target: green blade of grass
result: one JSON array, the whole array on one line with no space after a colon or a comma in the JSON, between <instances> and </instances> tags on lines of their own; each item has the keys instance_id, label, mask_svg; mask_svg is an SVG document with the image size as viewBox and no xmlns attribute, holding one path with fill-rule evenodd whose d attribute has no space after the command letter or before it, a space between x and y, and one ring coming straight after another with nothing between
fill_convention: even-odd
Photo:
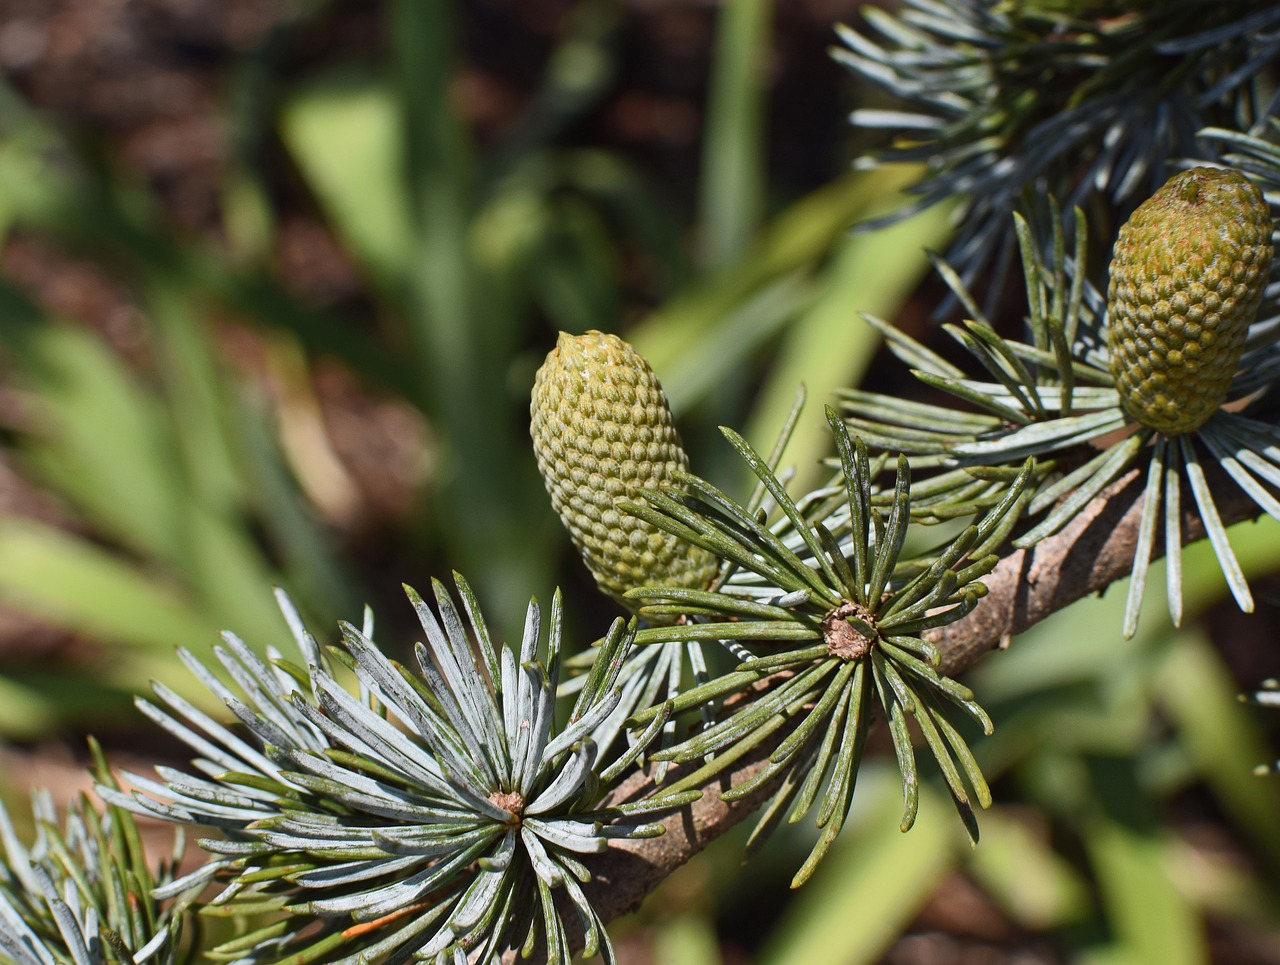
<instances>
[{"instance_id":1,"label":"green blade of grass","mask_svg":"<svg viewBox=\"0 0 1280 965\"><path fill-rule=\"evenodd\" d=\"M23 440L30 464L46 484L64 495L82 514L112 538L137 551L178 565L182 558L178 519L182 516L180 470L171 447L171 436L160 401L137 382L96 334L71 326L37 320L30 326L15 324L15 315L5 312L0 338L18 361L22 389L31 393L31 405L39 417L34 433ZM5 309L15 302L4 297Z\"/></svg>"},{"instance_id":2,"label":"green blade of grass","mask_svg":"<svg viewBox=\"0 0 1280 965\"><path fill-rule=\"evenodd\" d=\"M838 962L847 965L875 962L912 919L957 857L956 840L946 822L947 803L939 795L925 788L923 806L910 834L897 831L901 801L891 779L875 783L872 800L855 803L855 812L868 815L858 826L845 828L841 839L789 907L764 944L758 959L761 965L809 965L814 962Z\"/></svg>"},{"instance_id":3,"label":"green blade of grass","mask_svg":"<svg viewBox=\"0 0 1280 965\"><path fill-rule=\"evenodd\" d=\"M279 581L246 527L237 495L240 485L220 422L228 415L211 395L209 360L191 341L190 320L172 317L168 346L176 351L169 374L177 387L177 397L168 401L145 389L96 335L74 326L44 323L29 326L10 316L0 335L22 361L22 370L44 423L24 441L29 461L47 485L63 495L100 534L168 568L217 623L262 646L283 628L269 587ZM146 622L141 609L132 618Z\"/></svg>"},{"instance_id":4,"label":"green blade of grass","mask_svg":"<svg viewBox=\"0 0 1280 965\"><path fill-rule=\"evenodd\" d=\"M1264 857L1273 868L1280 869L1280 790L1275 781L1261 780L1252 774L1253 766L1273 756L1253 711L1236 700L1237 685L1208 641L1190 631L1175 638L1157 671L1153 689L1156 701L1177 727L1178 739L1219 802L1240 830L1247 834L1258 855Z\"/></svg>"},{"instance_id":5,"label":"green blade of grass","mask_svg":"<svg viewBox=\"0 0 1280 965\"><path fill-rule=\"evenodd\" d=\"M1163 965L1205 965L1209 960L1202 918L1171 879L1168 857L1169 842L1134 772L1133 761L1121 758L1094 758L1090 763L1098 810L1082 819L1081 833L1102 896L1104 911L1114 942L1103 954L1108 958L1132 962L1159 962Z\"/></svg>"},{"instance_id":6,"label":"green blade of grass","mask_svg":"<svg viewBox=\"0 0 1280 965\"><path fill-rule=\"evenodd\" d=\"M825 262L835 244L889 192L908 184L915 169L904 171L855 172L846 175L800 199L772 220L759 238L737 262L679 294L633 327L628 339L663 377L663 384L674 412L679 416L707 396L708 387L729 374L729 367L720 360L730 340L721 328L741 304L778 279L792 274L811 275ZM714 380L700 367L701 381L689 385L684 378L666 376L696 357L718 374ZM789 386L788 406L797 386L794 381Z\"/></svg>"},{"instance_id":7,"label":"green blade of grass","mask_svg":"<svg viewBox=\"0 0 1280 965\"><path fill-rule=\"evenodd\" d=\"M653 950L654 960L672 965L718 965L721 961L719 942L713 925L704 914L686 911L664 923L654 937Z\"/></svg>"},{"instance_id":8,"label":"green blade of grass","mask_svg":"<svg viewBox=\"0 0 1280 965\"><path fill-rule=\"evenodd\" d=\"M1047 827L1039 835L1027 824L998 808L983 815L981 844L969 854L965 867L1010 917L1022 927L1036 932L1062 927L1085 918L1089 914L1091 903L1088 885L1076 869L1050 846Z\"/></svg>"},{"instance_id":9,"label":"green blade of grass","mask_svg":"<svg viewBox=\"0 0 1280 965\"><path fill-rule=\"evenodd\" d=\"M403 138L392 90L369 74L349 67L319 77L295 89L281 107L279 126L281 138L343 244L384 291L394 291L405 283L412 249L413 229L408 206L404 203L402 170Z\"/></svg>"},{"instance_id":10,"label":"green blade of grass","mask_svg":"<svg viewBox=\"0 0 1280 965\"><path fill-rule=\"evenodd\" d=\"M88 679L60 672L21 673L11 676L0 676L0 738L16 741L47 739L51 734L72 729L101 728L110 721L133 716L136 712L131 701L137 691L127 684L107 683L99 679ZM173 659L172 668L180 670L180 665ZM133 681L145 687L145 680Z\"/></svg>"},{"instance_id":11,"label":"green blade of grass","mask_svg":"<svg viewBox=\"0 0 1280 965\"><path fill-rule=\"evenodd\" d=\"M215 642L220 628L187 593L153 574L127 564L107 551L50 526L15 517L0 517L0 598L8 605L100 639L130 647L170 649L180 644L195 648Z\"/></svg>"},{"instance_id":12,"label":"green blade of grass","mask_svg":"<svg viewBox=\"0 0 1280 965\"><path fill-rule=\"evenodd\" d=\"M876 330L862 321L860 312L893 318L929 267L925 249L942 245L952 231L945 205L940 205L875 233L856 233L841 239L815 286L821 294L789 325L766 381L757 398L748 425L748 437L766 439L776 435L788 400L802 382L812 398L822 403L833 402L837 390L857 385L881 343ZM799 424L787 451L787 461L798 468L795 484L801 491L819 483L823 470L818 461L830 451L829 435L820 419L809 419Z\"/></svg>"},{"instance_id":13,"label":"green blade of grass","mask_svg":"<svg viewBox=\"0 0 1280 965\"><path fill-rule=\"evenodd\" d=\"M737 0L721 5L711 75L700 189L703 264L708 270L720 270L737 263L757 231L763 214L765 177L763 131L763 104L773 4L770 0Z\"/></svg>"},{"instance_id":14,"label":"green blade of grass","mask_svg":"<svg viewBox=\"0 0 1280 965\"><path fill-rule=\"evenodd\" d=\"M184 497L190 495L219 513L235 514L246 496L246 485L240 474L232 436L237 423L235 394L227 392L227 374L213 352L209 336L187 292L167 278L156 275L147 286L146 297L162 381L163 406L172 424L172 440L181 469Z\"/></svg>"},{"instance_id":15,"label":"green blade of grass","mask_svg":"<svg viewBox=\"0 0 1280 965\"><path fill-rule=\"evenodd\" d=\"M421 383L408 361L394 355L347 320L325 311L305 307L263 275L234 268L217 256L165 235L148 201L133 184L119 180L108 182L96 173L70 163L60 166L48 164L47 154L67 151L67 147L49 129L28 118L18 130L6 131L6 138L0 141L0 194L5 200L4 218L11 223L49 233L63 241L110 253L112 264L122 263L130 272L141 269L177 279L204 297L210 297L258 322L286 329L297 335L311 351L332 354L366 375L411 397Z\"/></svg>"}]
</instances>

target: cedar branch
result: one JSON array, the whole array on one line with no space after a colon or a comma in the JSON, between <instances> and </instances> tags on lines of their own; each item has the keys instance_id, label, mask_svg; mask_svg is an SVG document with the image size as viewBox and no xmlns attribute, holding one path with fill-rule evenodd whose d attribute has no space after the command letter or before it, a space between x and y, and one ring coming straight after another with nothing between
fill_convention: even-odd
<instances>
[{"instance_id":1,"label":"cedar branch","mask_svg":"<svg viewBox=\"0 0 1280 965\"><path fill-rule=\"evenodd\" d=\"M985 579L989 593L975 610L960 621L928 634L941 653L943 673L956 676L1021 632L1077 600L1100 591L1129 574L1138 531L1143 480L1136 469L1122 477L1085 508L1063 530L1028 549L1010 552ZM762 748L704 788L702 798L666 819L667 834L657 838L620 842L589 862L594 878L586 887L592 903L605 921L635 910L647 894L673 871L761 805L774 790L767 785L748 798L728 803L720 800L718 790L747 781L767 764L768 748ZM1258 517L1258 507L1236 487L1217 479L1218 507L1226 524ZM650 777L638 773L615 793L615 800L631 799L654 789ZM1184 517L1184 542L1203 538L1204 530L1199 518L1188 512Z\"/></svg>"}]
</instances>

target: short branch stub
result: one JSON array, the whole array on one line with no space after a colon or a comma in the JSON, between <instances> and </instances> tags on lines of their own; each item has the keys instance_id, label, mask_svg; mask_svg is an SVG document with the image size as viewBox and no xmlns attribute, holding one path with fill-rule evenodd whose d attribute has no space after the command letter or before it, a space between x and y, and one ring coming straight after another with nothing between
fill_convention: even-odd
<instances>
[{"instance_id":1,"label":"short branch stub","mask_svg":"<svg viewBox=\"0 0 1280 965\"><path fill-rule=\"evenodd\" d=\"M874 616L861 604L846 600L825 615L821 624L823 638L832 656L845 661L859 660L867 655L875 641L875 637L866 635L847 619L852 617L869 627L874 627Z\"/></svg>"},{"instance_id":2,"label":"short branch stub","mask_svg":"<svg viewBox=\"0 0 1280 965\"><path fill-rule=\"evenodd\" d=\"M524 798L517 792L505 792L499 791L489 795L489 801L496 806L511 813L513 817L512 824L517 824L522 820L525 803Z\"/></svg>"}]
</instances>

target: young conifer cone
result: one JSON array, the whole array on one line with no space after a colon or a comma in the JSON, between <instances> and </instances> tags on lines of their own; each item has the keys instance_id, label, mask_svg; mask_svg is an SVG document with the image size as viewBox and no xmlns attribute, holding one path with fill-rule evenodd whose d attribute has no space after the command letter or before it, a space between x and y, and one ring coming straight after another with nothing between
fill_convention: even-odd
<instances>
[{"instance_id":1,"label":"young conifer cone","mask_svg":"<svg viewBox=\"0 0 1280 965\"><path fill-rule=\"evenodd\" d=\"M553 504L601 590L628 606L622 595L628 590L645 584L704 588L716 573L717 561L711 554L669 535L617 508L618 499L639 499L639 490L674 486L674 474L689 468L664 392L649 365L629 344L614 335L591 331L577 337L563 332L536 375L531 404L531 432L536 459Z\"/></svg>"},{"instance_id":2,"label":"young conifer cone","mask_svg":"<svg viewBox=\"0 0 1280 965\"><path fill-rule=\"evenodd\" d=\"M1272 251L1270 211L1260 189L1237 171L1199 167L1176 174L1136 210L1119 231L1111 264L1107 314L1110 367L1126 411L1140 423L1170 436L1189 432L1202 426L1224 403L1242 353L1248 328L1257 312L1267 282Z\"/></svg>"}]
</instances>

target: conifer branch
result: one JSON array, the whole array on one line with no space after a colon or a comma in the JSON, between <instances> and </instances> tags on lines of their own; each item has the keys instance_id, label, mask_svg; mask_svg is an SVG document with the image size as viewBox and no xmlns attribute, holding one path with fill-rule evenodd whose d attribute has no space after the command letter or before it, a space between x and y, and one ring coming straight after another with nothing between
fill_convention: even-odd
<instances>
[{"instance_id":1,"label":"conifer branch","mask_svg":"<svg viewBox=\"0 0 1280 965\"><path fill-rule=\"evenodd\" d=\"M1141 515L1142 473L1134 469L1110 486L1076 515L1068 526L1030 548L1010 551L983 580L989 591L982 603L962 620L926 634L940 651L942 672L958 675L1026 629L1087 595L1101 591L1130 574ZM775 789L766 784L752 795L729 803L721 800L719 791L751 779L767 765L771 746L760 748L722 773L698 800L665 819L666 833L660 837L622 842L586 862L594 877L585 889L601 918L608 921L631 911L673 871L753 812ZM1215 484L1222 521L1227 525L1260 516L1259 506L1234 486ZM638 774L617 788L615 800L628 800L654 790L650 775ZM1184 542L1202 539L1205 526L1190 511L1184 515ZM668 772L665 781L679 780L679 772Z\"/></svg>"}]
</instances>

